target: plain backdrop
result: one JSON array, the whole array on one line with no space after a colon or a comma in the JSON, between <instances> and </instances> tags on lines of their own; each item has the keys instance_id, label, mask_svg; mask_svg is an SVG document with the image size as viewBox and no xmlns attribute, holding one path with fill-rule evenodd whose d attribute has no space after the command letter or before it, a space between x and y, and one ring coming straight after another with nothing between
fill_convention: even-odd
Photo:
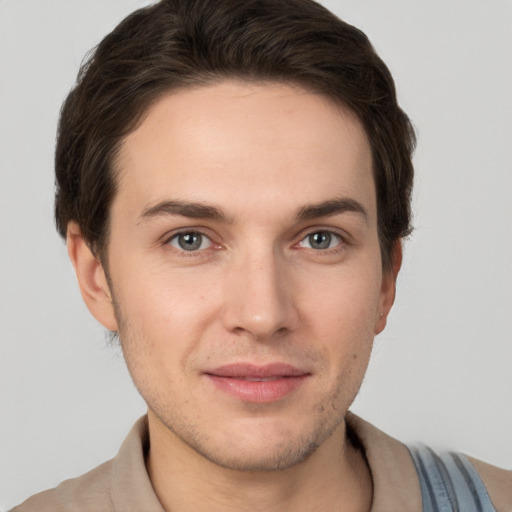
<instances>
[{"instance_id":1,"label":"plain backdrop","mask_svg":"<svg viewBox=\"0 0 512 512\"><path fill-rule=\"evenodd\" d=\"M413 120L420 138L416 155L415 232L406 245L404 266L398 282L398 298L387 329L376 341L373 360L353 410L403 442L421 440L436 447L460 449L498 465L512 468L512 29L512 2L508 0L424 0L327 0L322 2L344 19L364 30L394 74L401 104ZM0 317L1 335L0 384L1 413L0 418L0 509L11 507L31 494L82 473L114 455L135 419L146 410L127 374L119 349L109 347L103 329L91 318L81 300L63 243L54 231L52 214L54 138L60 104L72 85L83 56L128 13L147 2L136 0L0 0Z\"/></svg>"}]
</instances>

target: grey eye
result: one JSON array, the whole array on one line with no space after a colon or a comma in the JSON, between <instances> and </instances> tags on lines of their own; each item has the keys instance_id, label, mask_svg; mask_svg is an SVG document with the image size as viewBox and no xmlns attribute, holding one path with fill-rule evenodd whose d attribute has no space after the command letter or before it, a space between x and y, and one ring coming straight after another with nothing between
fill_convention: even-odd
<instances>
[{"instance_id":1,"label":"grey eye","mask_svg":"<svg viewBox=\"0 0 512 512\"><path fill-rule=\"evenodd\" d=\"M325 249L329 248L331 241L331 234L326 232L318 232L308 236L310 246L315 249Z\"/></svg>"},{"instance_id":2,"label":"grey eye","mask_svg":"<svg viewBox=\"0 0 512 512\"><path fill-rule=\"evenodd\" d=\"M334 233L327 231L317 231L306 236L300 243L301 247L305 247L317 250L325 250L330 249L340 244L342 240L340 236Z\"/></svg>"},{"instance_id":3,"label":"grey eye","mask_svg":"<svg viewBox=\"0 0 512 512\"><path fill-rule=\"evenodd\" d=\"M176 235L170 240L169 244L175 248L190 252L208 248L210 246L211 242L208 237L198 232L184 232Z\"/></svg>"}]
</instances>

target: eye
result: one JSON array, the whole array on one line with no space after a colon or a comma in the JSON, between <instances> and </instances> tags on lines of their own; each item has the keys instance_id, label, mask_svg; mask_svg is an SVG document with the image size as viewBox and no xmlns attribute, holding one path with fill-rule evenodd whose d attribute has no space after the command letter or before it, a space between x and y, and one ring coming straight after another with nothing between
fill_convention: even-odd
<instances>
[{"instance_id":1,"label":"eye","mask_svg":"<svg viewBox=\"0 0 512 512\"><path fill-rule=\"evenodd\" d=\"M208 237L203 234L199 232L192 232L182 232L177 234L170 239L168 243L173 247L184 251L191 252L206 249L212 246L212 241Z\"/></svg>"},{"instance_id":2,"label":"eye","mask_svg":"<svg viewBox=\"0 0 512 512\"><path fill-rule=\"evenodd\" d=\"M316 250L327 250L336 247L341 244L343 240L342 240L341 236L329 231L316 231L308 235L299 243L300 247L304 247Z\"/></svg>"}]
</instances>

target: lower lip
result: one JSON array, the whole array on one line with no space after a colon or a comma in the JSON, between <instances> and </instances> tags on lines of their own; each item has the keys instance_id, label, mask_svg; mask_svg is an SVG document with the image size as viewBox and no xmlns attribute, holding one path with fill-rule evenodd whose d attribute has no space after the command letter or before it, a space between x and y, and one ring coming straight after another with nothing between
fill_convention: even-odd
<instances>
[{"instance_id":1,"label":"lower lip","mask_svg":"<svg viewBox=\"0 0 512 512\"><path fill-rule=\"evenodd\" d=\"M263 381L250 381L236 378L215 376L207 373L207 376L216 387L246 402L261 403L268 403L277 401L284 398L296 390L305 380L308 375L284 377L275 380Z\"/></svg>"}]
</instances>

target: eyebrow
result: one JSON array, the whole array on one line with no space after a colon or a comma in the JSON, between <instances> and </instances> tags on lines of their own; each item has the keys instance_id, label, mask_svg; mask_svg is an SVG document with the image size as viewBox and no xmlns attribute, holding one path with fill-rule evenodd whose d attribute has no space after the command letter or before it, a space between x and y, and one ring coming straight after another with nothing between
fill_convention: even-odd
<instances>
[{"instance_id":1,"label":"eyebrow","mask_svg":"<svg viewBox=\"0 0 512 512\"><path fill-rule=\"evenodd\" d=\"M218 207L198 202L192 202L176 200L163 201L153 206L144 209L140 217L140 221L145 221L156 217L165 216L181 216L196 219L201 219L228 224L234 224L234 219L228 216ZM332 216L348 212L355 213L362 215L366 220L368 216L366 209L357 201L353 199L344 197L313 204L306 205L298 209L296 216L296 221L301 222L322 217Z\"/></svg>"},{"instance_id":2,"label":"eyebrow","mask_svg":"<svg viewBox=\"0 0 512 512\"><path fill-rule=\"evenodd\" d=\"M348 212L360 214L367 220L368 218L368 213L361 203L353 199L343 197L338 199L329 200L316 204L306 205L299 209L296 215L297 221L304 221L322 217L332 216Z\"/></svg>"},{"instance_id":3,"label":"eyebrow","mask_svg":"<svg viewBox=\"0 0 512 512\"><path fill-rule=\"evenodd\" d=\"M202 203L196 202L188 202L176 200L163 201L144 210L140 216L142 222L156 217L169 215L176 216L176 215L196 219L202 219L229 224L234 223L232 219L227 217L225 213L220 208Z\"/></svg>"}]
</instances>

